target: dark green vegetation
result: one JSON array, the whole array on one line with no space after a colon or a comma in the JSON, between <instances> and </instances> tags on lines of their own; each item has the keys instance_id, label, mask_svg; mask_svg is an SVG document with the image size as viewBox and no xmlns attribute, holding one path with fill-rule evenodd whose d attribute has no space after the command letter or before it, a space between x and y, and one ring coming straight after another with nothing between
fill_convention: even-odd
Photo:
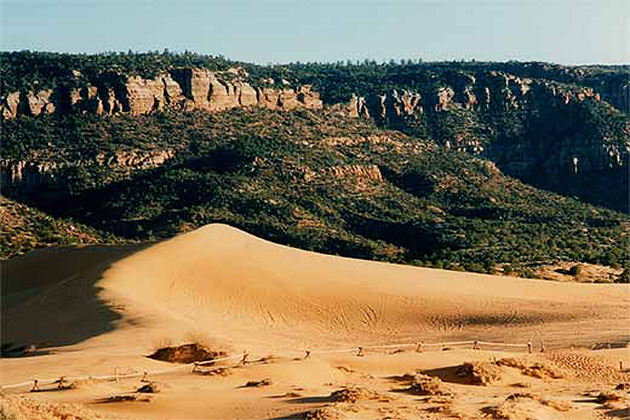
<instances>
[{"instance_id":1,"label":"dark green vegetation","mask_svg":"<svg viewBox=\"0 0 630 420\"><path fill-rule=\"evenodd\" d=\"M175 110L135 117L124 115L105 118L75 110L35 118L24 116L2 122L2 173L5 178L21 172L3 185L2 214L1 258L6 258L40 246L165 238L211 222L225 222L267 239L307 249L355 257L469 271L513 273L532 277L538 265L559 260L600 265L630 267L630 216L616 211L628 212L630 131L627 97L627 67L568 67L539 63L422 62L295 64L265 67L197 54L145 53L82 55L21 52L0 54L0 99L17 89L24 93L50 88L73 89L106 82L110 72L149 78L176 67L201 67L220 72L236 65L248 71L247 81L253 86L277 83L273 86L309 84L322 95L327 110L283 112L238 109L216 114ZM388 103L385 117L370 108L371 119L347 117L347 102L354 94L373 98L405 89L419 94L418 106L408 115ZM628 283L628 268L618 278ZM225 71L221 77L239 77Z\"/></svg>"},{"instance_id":2,"label":"dark green vegetation","mask_svg":"<svg viewBox=\"0 0 630 420\"><path fill-rule=\"evenodd\" d=\"M174 67L203 67L212 70L225 70L230 67L230 62L224 58L196 54L187 52L182 54L171 54L166 50L161 53L123 53L85 54L67 54L23 51L19 52L0 52L0 98L9 92L48 89L63 85L71 87L78 87L92 83L101 72L119 72L130 75L136 75L151 79L161 72Z\"/></svg>"},{"instance_id":3,"label":"dark green vegetation","mask_svg":"<svg viewBox=\"0 0 630 420\"><path fill-rule=\"evenodd\" d=\"M161 53L115 53L95 55L78 55L28 52L0 53L1 84L0 99L10 92L21 90L23 94L49 88L60 88L51 97L90 84L111 88L119 94L124 90L124 76L138 75L147 78L177 67L202 67L216 72L239 66L248 71L238 76L228 72L221 73L221 79L242 77L253 86L271 84L269 77L276 81L274 86L309 84L320 93L325 105L340 104L344 107L353 95L365 96L370 104L370 114L380 126L404 132L410 136L431 140L440 145L463 150L492 161L505 173L537 187L624 212L630 212L630 158L630 85L627 66L591 66L571 67L542 63L504 63L470 62L428 63L407 60L385 63L366 61L359 63L316 63L261 66L191 53L175 54L166 51ZM391 100L393 91L409 90L420 97L418 105L410 115L392 113L394 106L389 103L385 117L379 115L378 95L388 94ZM59 112L68 105L59 99ZM102 101L110 94L101 89ZM579 163L574 168L573 159Z\"/></svg>"},{"instance_id":4,"label":"dark green vegetation","mask_svg":"<svg viewBox=\"0 0 630 420\"><path fill-rule=\"evenodd\" d=\"M6 258L21 254L43 246L79 244L112 243L120 241L112 235L108 235L71 220L67 220L56 218L4 197L0 196L0 219L1 223L0 240L0 258Z\"/></svg>"},{"instance_id":5,"label":"dark green vegetation","mask_svg":"<svg viewBox=\"0 0 630 420\"><path fill-rule=\"evenodd\" d=\"M325 103L346 103L353 94L368 97L406 90L419 93L424 115L394 117L391 112L383 119L375 115L374 106L370 111L380 125L417 137L431 139L440 144L463 149L495 162L502 171L534 186L624 212L630 212L630 174L628 170L630 146L630 85L629 67L568 67L539 63L387 63L364 62L360 64L296 64L272 68L249 68L252 77L265 76L312 84L320 92ZM476 104L467 107L449 105L440 111L434 111L437 101L437 93L442 86L454 89L452 102L462 104L475 95ZM576 99L578 93L592 87L602 99ZM570 160L578 157L580 169L575 174ZM527 94L521 95L521 88L529 89ZM531 78L531 84L525 83L524 77Z\"/></svg>"},{"instance_id":6,"label":"dark green vegetation","mask_svg":"<svg viewBox=\"0 0 630 420\"><path fill-rule=\"evenodd\" d=\"M384 93L393 89L407 89L426 92L429 88L447 84L460 74L478 74L489 71L498 71L521 77L537 78L573 86L586 86L598 89L605 97L607 88L627 81L630 73L630 65L608 66L586 66L572 67L540 62L482 62L472 61L434 62L423 62L419 60L402 60L395 62L380 63L373 60L365 60L361 62L315 63L295 63L268 67L235 62L232 64L244 66L249 72L252 79L270 77L278 80L283 79L295 83L308 83L317 87L326 103L336 103L345 102L354 94L361 96Z\"/></svg>"},{"instance_id":7,"label":"dark green vegetation","mask_svg":"<svg viewBox=\"0 0 630 420\"><path fill-rule=\"evenodd\" d=\"M492 163L460 152L446 150L431 142L377 127L368 120L349 119L329 111L280 112L238 109L222 113L164 113L132 118L125 116L103 119L96 117L27 118L6 123L4 148L8 156L51 156L57 163L55 182L42 186L34 193L13 190L12 195L57 217L71 218L100 231L103 235L136 240L168 237L213 222L227 223L273 241L323 252L378 260L491 273L499 267L527 277L538 263L560 260L616 265L628 265L628 216L540 190L502 174ZM112 167L96 164L97 157L123 151L134 156L157 150L175 150L173 159L154 169ZM4 257L23 251L10 245L2 250Z\"/></svg>"}]
</instances>

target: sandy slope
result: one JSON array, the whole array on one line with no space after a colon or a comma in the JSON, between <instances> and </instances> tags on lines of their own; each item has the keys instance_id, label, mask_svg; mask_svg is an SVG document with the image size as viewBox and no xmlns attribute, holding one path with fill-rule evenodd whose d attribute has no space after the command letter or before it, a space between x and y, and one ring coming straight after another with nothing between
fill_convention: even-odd
<instances>
[{"instance_id":1,"label":"sandy slope","mask_svg":"<svg viewBox=\"0 0 630 420\"><path fill-rule=\"evenodd\" d=\"M161 343L189 341L202 336L214 345L236 353L246 349L256 354L279 354L306 349L340 348L374 344L471 339L505 342L545 341L547 348L592 344L599 341L625 341L630 337L630 288L623 285L568 284L407 267L323 255L276 245L223 225L212 225L152 246L96 247L40 250L4 264L3 341L51 348L54 354L0 361L2 383L20 382L35 377L111 373L114 367L131 370L160 369L166 364L142 357ZM340 375L332 357L312 361L300 374L290 368L277 368L268 374L288 377L278 391L308 381L318 393L323 383L338 384L349 381L346 374ZM190 399L190 418L262 418L294 411L276 407L282 402L255 399L237 404L242 410L219 412L207 417L191 395L180 395L180 401ZM79 390L60 399L88 403L94 394ZM173 408L166 401L163 408L157 402L141 414L154 417ZM235 392L233 382L226 389L205 389L227 398ZM195 387L188 377L170 379L184 383L175 394ZM384 361L377 359L365 374L372 377ZM42 398L58 400L57 393ZM405 370L414 364L405 358ZM258 395L258 390L244 395ZM315 372L324 372L324 379Z\"/></svg>"}]
</instances>

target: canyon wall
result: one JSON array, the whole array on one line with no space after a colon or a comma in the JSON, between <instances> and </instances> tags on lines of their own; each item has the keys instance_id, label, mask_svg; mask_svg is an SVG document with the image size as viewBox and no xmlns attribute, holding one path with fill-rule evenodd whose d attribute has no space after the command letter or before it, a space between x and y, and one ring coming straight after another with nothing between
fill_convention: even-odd
<instances>
[{"instance_id":1,"label":"canyon wall","mask_svg":"<svg viewBox=\"0 0 630 420\"><path fill-rule=\"evenodd\" d=\"M591 88L517 76L497 71L473 74L464 73L451 75L449 80L420 91L396 90L361 97L353 96L343 109L349 116L372 119L384 127L394 128L419 137L429 136L444 147L488 158L506 173L537 186L604 204L627 211L627 186L630 163L630 121L623 113L601 98L600 93Z\"/></svg>"},{"instance_id":2,"label":"canyon wall","mask_svg":"<svg viewBox=\"0 0 630 420\"><path fill-rule=\"evenodd\" d=\"M114 115L121 114L140 115L169 108L188 111L198 109L211 112L241 107L259 106L277 110L289 110L298 108L319 109L323 106L318 93L311 90L310 86L304 85L296 88L278 87L253 87L230 72L212 72L204 69L190 68L179 68L149 79L112 72L102 72L92 84L79 88L65 86L34 92L12 92L0 101L0 114L5 119L15 118L22 115L35 116L65 112L73 110L100 115Z\"/></svg>"},{"instance_id":3,"label":"canyon wall","mask_svg":"<svg viewBox=\"0 0 630 420\"><path fill-rule=\"evenodd\" d=\"M122 150L110 153L99 153L92 158L86 158L79 160L50 159L26 160L17 160L9 159L0 161L0 187L3 191L10 190L19 190L25 193L36 193L50 189L54 191L65 186L63 171L80 169L88 171L98 168L107 168L113 178L121 178L135 171L155 168L163 164L175 156L175 149L158 149L148 151L134 150Z\"/></svg>"}]
</instances>

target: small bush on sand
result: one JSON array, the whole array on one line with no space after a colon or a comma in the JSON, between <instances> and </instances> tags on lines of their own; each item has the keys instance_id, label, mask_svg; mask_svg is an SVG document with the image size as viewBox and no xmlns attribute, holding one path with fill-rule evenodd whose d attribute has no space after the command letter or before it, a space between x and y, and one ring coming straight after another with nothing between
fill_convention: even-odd
<instances>
[{"instance_id":1,"label":"small bush on sand","mask_svg":"<svg viewBox=\"0 0 630 420\"><path fill-rule=\"evenodd\" d=\"M451 396L453 393L439 378L421 374L417 374L410 386L404 391L417 395L444 396Z\"/></svg>"},{"instance_id":2,"label":"small bush on sand","mask_svg":"<svg viewBox=\"0 0 630 420\"><path fill-rule=\"evenodd\" d=\"M304 414L304 420L340 420L346 417L341 411L335 408L331 407L325 407L309 411Z\"/></svg>"},{"instance_id":3,"label":"small bush on sand","mask_svg":"<svg viewBox=\"0 0 630 420\"><path fill-rule=\"evenodd\" d=\"M630 383L626 382L627 383L622 383L618 384L615 388L615 390L622 391L630 392Z\"/></svg>"},{"instance_id":4,"label":"small bush on sand","mask_svg":"<svg viewBox=\"0 0 630 420\"><path fill-rule=\"evenodd\" d=\"M529 393L518 392L507 396L503 402L497 406L484 407L481 411L495 419L514 420L521 420L539 418L536 414L539 411L534 407L528 404L528 400L534 401L542 405L553 409L557 411L565 412L574 409L572 405L565 401L551 400L543 399L540 395L536 395Z\"/></svg>"},{"instance_id":5,"label":"small bush on sand","mask_svg":"<svg viewBox=\"0 0 630 420\"><path fill-rule=\"evenodd\" d=\"M154 382L150 382L150 383L144 385L140 387L137 391L137 392L142 393L159 393L161 389L159 388L161 388L158 383Z\"/></svg>"},{"instance_id":6,"label":"small bush on sand","mask_svg":"<svg viewBox=\"0 0 630 420\"><path fill-rule=\"evenodd\" d=\"M225 356L227 352L221 351L217 351L211 350L204 346L198 343L191 343L178 346L161 348L149 356L148 357L153 359L175 363L188 363L206 361Z\"/></svg>"},{"instance_id":7,"label":"small bush on sand","mask_svg":"<svg viewBox=\"0 0 630 420\"><path fill-rule=\"evenodd\" d=\"M602 404L608 403L611 402L619 402L625 399L623 395L619 392L613 391L604 391L599 394L596 398L596 402Z\"/></svg>"},{"instance_id":8,"label":"small bush on sand","mask_svg":"<svg viewBox=\"0 0 630 420\"><path fill-rule=\"evenodd\" d=\"M272 384L272 381L269 379L263 379L259 381L249 381L243 386L248 387L259 387L268 386Z\"/></svg>"},{"instance_id":9,"label":"small bush on sand","mask_svg":"<svg viewBox=\"0 0 630 420\"><path fill-rule=\"evenodd\" d=\"M384 402L388 402L392 400L390 396L383 395L375 391L359 387L346 387L330 393L330 402L338 402L355 403L359 401L376 400Z\"/></svg>"},{"instance_id":10,"label":"small bush on sand","mask_svg":"<svg viewBox=\"0 0 630 420\"><path fill-rule=\"evenodd\" d=\"M459 366L456 371L457 376L464 382L471 385L482 385L484 386L501 380L502 376L501 369L496 364L488 362L474 362L470 363L466 362Z\"/></svg>"},{"instance_id":11,"label":"small bush on sand","mask_svg":"<svg viewBox=\"0 0 630 420\"><path fill-rule=\"evenodd\" d=\"M138 400L138 396L132 394L130 395L114 395L107 398L106 402L114 403L117 402L129 402Z\"/></svg>"}]
</instances>

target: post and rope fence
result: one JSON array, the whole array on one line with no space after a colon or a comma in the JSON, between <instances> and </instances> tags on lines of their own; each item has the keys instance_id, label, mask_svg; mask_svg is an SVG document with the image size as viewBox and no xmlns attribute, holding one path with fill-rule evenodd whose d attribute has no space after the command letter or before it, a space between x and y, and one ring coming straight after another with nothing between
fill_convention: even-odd
<instances>
[{"instance_id":1,"label":"post and rope fence","mask_svg":"<svg viewBox=\"0 0 630 420\"><path fill-rule=\"evenodd\" d=\"M192 373L197 373L202 366L211 365L222 362L233 361L242 366L256 362L250 359L251 355L250 351L244 350L242 355L227 356L204 361L182 364L171 368L152 371L143 370L130 373L120 373L120 367L114 367L114 375L88 375L72 377L64 376L52 379L44 379L36 378L32 380L14 384L0 385L0 391L9 389L32 386L31 391L41 391L41 386L59 383L62 379L66 383L70 381L93 380L102 381L113 380L118 382L122 379L130 379L136 377L141 377L143 382L148 381L148 375L155 376L189 370L192 366ZM422 353L428 348L435 348L435 351L448 349L449 346L461 346L472 345L473 350L480 350L482 345L489 347L524 348L530 355L533 351L533 345L531 341L523 344L517 343L493 342L474 340L463 341L428 343L421 341L410 343L359 346L337 349L326 349L318 350L306 349L301 352L293 351L277 352L277 356L302 355L301 360L311 359L311 356L350 353L354 353L359 357L366 356L366 350L415 348L415 352ZM540 352L545 353L544 341L540 341ZM620 360L620 370L623 371L623 362ZM214 369L220 369L226 366L219 366Z\"/></svg>"}]
</instances>

